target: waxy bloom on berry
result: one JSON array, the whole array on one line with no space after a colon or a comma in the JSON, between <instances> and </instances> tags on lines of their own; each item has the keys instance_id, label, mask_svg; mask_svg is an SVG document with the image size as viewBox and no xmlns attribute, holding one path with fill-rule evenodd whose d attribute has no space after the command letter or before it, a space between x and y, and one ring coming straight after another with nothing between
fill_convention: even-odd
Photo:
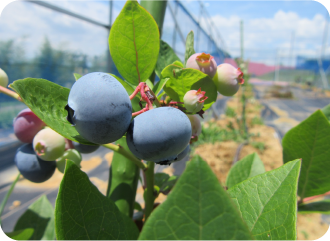
<instances>
[{"instance_id":1,"label":"waxy bloom on berry","mask_svg":"<svg viewBox=\"0 0 330 241\"><path fill-rule=\"evenodd\" d=\"M211 78L213 78L216 73L217 67L217 65L214 59L214 57L209 54L201 53L196 53L192 55L191 55L189 59L187 60L186 67L189 68L197 69L206 74Z\"/></svg>"},{"instance_id":2,"label":"waxy bloom on berry","mask_svg":"<svg viewBox=\"0 0 330 241\"><path fill-rule=\"evenodd\" d=\"M225 96L231 96L235 94L238 90L240 85L244 83L243 74L243 72L239 69L241 68L237 68L227 63L223 63L225 64L220 64L217 68L217 72L213 78L213 80L216 86L219 93Z\"/></svg>"},{"instance_id":3,"label":"waxy bloom on berry","mask_svg":"<svg viewBox=\"0 0 330 241\"><path fill-rule=\"evenodd\" d=\"M183 98L184 103L185 107L189 113L190 112L195 113L200 111L203 108L204 102L208 97L205 96L205 91L201 91L201 89L200 87L197 91L195 90L191 90L186 93Z\"/></svg>"}]
</instances>

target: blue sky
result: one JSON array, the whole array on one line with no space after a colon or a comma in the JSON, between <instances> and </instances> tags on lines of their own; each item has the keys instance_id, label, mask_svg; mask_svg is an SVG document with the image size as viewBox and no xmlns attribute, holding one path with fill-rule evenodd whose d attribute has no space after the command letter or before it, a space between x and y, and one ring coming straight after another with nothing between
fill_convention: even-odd
<instances>
[{"instance_id":1,"label":"blue sky","mask_svg":"<svg viewBox=\"0 0 330 241\"><path fill-rule=\"evenodd\" d=\"M314 57L318 55L321 49L327 11L323 5L314 1L203 1L204 6L211 17L217 30L222 36L224 43L219 40L218 45L226 49L234 56L239 55L240 41L239 25L240 20L244 20L244 37L245 57L253 61L274 64L278 55L284 64L293 64L290 58L300 55ZM106 50L108 34L106 30L61 14L27 2L13 2L5 7L0 17L0 40L14 39L25 48L28 57L36 54L46 35L48 36L53 46L61 49L85 53L92 56L102 54ZM103 1L49 1L53 4L89 17L107 24L109 14L108 3ZM167 10L164 26L164 38L171 42L174 25L173 19ZM198 1L181 1L198 20L200 6ZM186 33L193 29L189 21L181 14L177 20L182 23L181 30ZM114 6L114 18L118 15L125 1L115 1ZM202 25L207 31L211 30L206 23L205 15L201 17ZM326 53L330 56L330 37L328 37ZM184 47L179 40L175 47L182 52ZM290 51L292 36L294 36L294 50L291 55ZM0 4L4 4L7 0L0 0ZM324 3L330 0L323 0ZM202 39L201 44L205 44Z\"/></svg>"}]
</instances>

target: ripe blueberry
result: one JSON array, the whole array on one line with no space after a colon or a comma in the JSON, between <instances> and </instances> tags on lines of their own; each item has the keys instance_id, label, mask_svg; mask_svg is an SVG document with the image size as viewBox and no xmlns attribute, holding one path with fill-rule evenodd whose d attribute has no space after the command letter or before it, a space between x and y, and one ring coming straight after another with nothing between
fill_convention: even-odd
<instances>
[{"instance_id":1,"label":"ripe blueberry","mask_svg":"<svg viewBox=\"0 0 330 241\"><path fill-rule=\"evenodd\" d=\"M98 145L86 145L72 141L74 148L81 153L82 153L86 154L91 153L97 150L100 146Z\"/></svg>"},{"instance_id":2,"label":"ripe blueberry","mask_svg":"<svg viewBox=\"0 0 330 241\"><path fill-rule=\"evenodd\" d=\"M15 156L14 161L17 167L20 172L24 177L32 182L39 183L43 182L49 179L53 174L56 168L56 164L55 160L51 161L44 161L37 157L33 149L32 144L25 144L18 149Z\"/></svg>"},{"instance_id":3,"label":"ripe blueberry","mask_svg":"<svg viewBox=\"0 0 330 241\"><path fill-rule=\"evenodd\" d=\"M70 92L66 108L68 112L68 120L76 129L80 135L90 142L98 144L104 144L116 141L122 137L128 129L132 116L132 108L130 99L124 87L115 78L108 74L99 72L93 72L82 77L74 83Z\"/></svg>"},{"instance_id":4,"label":"ripe blueberry","mask_svg":"<svg viewBox=\"0 0 330 241\"><path fill-rule=\"evenodd\" d=\"M183 151L189 143L191 136L191 125L188 117L181 111L172 107L162 107L153 109L139 115L132 121L127 132L127 144L131 152L137 157L144 160L158 163L172 161L177 158L179 153Z\"/></svg>"}]
</instances>

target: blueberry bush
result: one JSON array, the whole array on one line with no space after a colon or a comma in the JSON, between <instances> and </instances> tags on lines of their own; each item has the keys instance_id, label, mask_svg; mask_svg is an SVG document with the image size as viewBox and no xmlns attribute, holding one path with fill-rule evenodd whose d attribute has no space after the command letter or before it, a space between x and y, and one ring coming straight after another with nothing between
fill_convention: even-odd
<instances>
[{"instance_id":1,"label":"blueberry bush","mask_svg":"<svg viewBox=\"0 0 330 241\"><path fill-rule=\"evenodd\" d=\"M212 55L205 53L194 53L194 32L187 34L185 61L181 62L169 45L160 39L160 31L154 18L136 1L127 1L112 27L109 36L109 45L112 58L122 77L107 73L74 74L76 80L71 90L44 79L30 78L16 80L9 86L13 91L6 88L6 76L2 71L0 91L26 104L29 108L18 115L14 122L16 136L26 143L17 150L15 162L21 175L32 182L42 182L48 180L57 168L64 173L59 189L54 210L45 195L33 203L17 222L13 231L6 234L13 239L83 240L116 239L222 239L245 240L296 239L297 212L309 212L330 213L330 204L328 200L311 202L315 196L321 196L330 191L330 144L327 140L330 135L330 106L317 111L286 134L283 140L283 166L267 172L257 154L252 154L237 162L230 171L224 188L206 162L198 155L192 156L181 176L172 176L154 172L155 165L169 165L189 155L190 145L196 141L201 133L201 125L198 118L217 101L218 92L226 96L233 96L244 82L243 71L227 64L216 65ZM91 182L86 174L80 170L81 153L90 153L98 149L101 145L115 152L109 171L109 183L106 195L102 194ZM134 201L141 171L145 204L144 208ZM154 202L159 193L168 195L166 201L157 206ZM17 178L0 206L0 215L16 182ZM160 78L155 84L155 75Z\"/></svg>"}]
</instances>

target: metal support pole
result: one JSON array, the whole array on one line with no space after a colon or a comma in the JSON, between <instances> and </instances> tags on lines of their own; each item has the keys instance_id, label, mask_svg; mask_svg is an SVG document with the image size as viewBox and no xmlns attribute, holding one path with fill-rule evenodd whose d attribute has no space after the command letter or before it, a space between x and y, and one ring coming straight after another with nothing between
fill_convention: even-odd
<instances>
[{"instance_id":1,"label":"metal support pole","mask_svg":"<svg viewBox=\"0 0 330 241\"><path fill-rule=\"evenodd\" d=\"M180 28L179 27L176 17L170 4L169 3L168 7L173 18L175 24L175 28L179 34L180 37L184 45L185 45L185 38L182 33Z\"/></svg>"},{"instance_id":2,"label":"metal support pole","mask_svg":"<svg viewBox=\"0 0 330 241\"><path fill-rule=\"evenodd\" d=\"M240 23L240 38L241 54L241 58L243 61L244 57L244 43L243 28L243 20L241 20Z\"/></svg>"},{"instance_id":3,"label":"metal support pole","mask_svg":"<svg viewBox=\"0 0 330 241\"><path fill-rule=\"evenodd\" d=\"M142 0L141 0L140 5L146 9L153 17L155 20L159 28L160 33L160 37L162 34L162 30L165 14L167 2L167 0L158 1Z\"/></svg>"}]
</instances>

